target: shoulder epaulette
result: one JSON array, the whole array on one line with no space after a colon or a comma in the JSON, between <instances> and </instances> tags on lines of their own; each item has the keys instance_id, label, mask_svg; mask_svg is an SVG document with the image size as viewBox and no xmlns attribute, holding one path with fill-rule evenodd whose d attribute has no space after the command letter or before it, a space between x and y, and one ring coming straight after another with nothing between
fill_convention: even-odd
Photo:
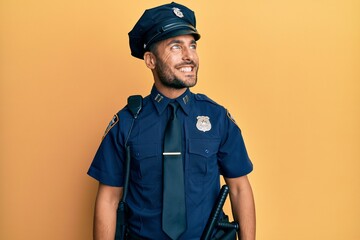
<instances>
[{"instance_id":1,"label":"shoulder epaulette","mask_svg":"<svg viewBox=\"0 0 360 240\"><path fill-rule=\"evenodd\" d=\"M205 95L203 94L195 94L195 99L201 101L206 101L212 103L216 105L220 105Z\"/></svg>"}]
</instances>

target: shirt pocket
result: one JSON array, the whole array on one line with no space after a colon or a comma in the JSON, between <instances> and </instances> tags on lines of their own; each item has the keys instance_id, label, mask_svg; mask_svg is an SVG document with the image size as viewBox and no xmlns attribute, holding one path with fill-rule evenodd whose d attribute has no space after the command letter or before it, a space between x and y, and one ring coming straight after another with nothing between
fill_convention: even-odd
<instances>
[{"instance_id":1,"label":"shirt pocket","mask_svg":"<svg viewBox=\"0 0 360 240\"><path fill-rule=\"evenodd\" d=\"M161 180L162 168L161 153L160 155L161 149L161 144L155 143L135 144L131 146L131 175L133 180L139 183L144 184L159 184L158 180Z\"/></svg>"},{"instance_id":2,"label":"shirt pocket","mask_svg":"<svg viewBox=\"0 0 360 240\"><path fill-rule=\"evenodd\" d=\"M219 172L217 162L217 155L220 143L220 139L189 139L189 155L187 171L187 196L194 206L198 207L205 199L209 197L208 194L214 187L214 183L217 187L217 182L219 178Z\"/></svg>"},{"instance_id":3,"label":"shirt pocket","mask_svg":"<svg viewBox=\"0 0 360 240\"><path fill-rule=\"evenodd\" d=\"M212 173L217 172L218 167L217 166L217 154L219 147L220 143L220 139L189 139L189 161L188 170L190 174L190 177L203 177L207 175Z\"/></svg>"}]
</instances>

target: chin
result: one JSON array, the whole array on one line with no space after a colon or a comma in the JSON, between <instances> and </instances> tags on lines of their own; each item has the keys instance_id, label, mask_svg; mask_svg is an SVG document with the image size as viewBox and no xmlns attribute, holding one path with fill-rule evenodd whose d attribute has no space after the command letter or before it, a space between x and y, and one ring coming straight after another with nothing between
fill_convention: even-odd
<instances>
[{"instance_id":1,"label":"chin","mask_svg":"<svg viewBox=\"0 0 360 240\"><path fill-rule=\"evenodd\" d=\"M187 88L188 87L194 87L197 83L197 82L195 79L194 81L188 82L185 84Z\"/></svg>"}]
</instances>

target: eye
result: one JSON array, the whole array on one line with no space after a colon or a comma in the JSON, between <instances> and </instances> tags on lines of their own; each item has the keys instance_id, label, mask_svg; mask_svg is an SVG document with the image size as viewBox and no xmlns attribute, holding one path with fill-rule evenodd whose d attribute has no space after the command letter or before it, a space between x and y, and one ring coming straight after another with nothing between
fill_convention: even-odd
<instances>
[{"instance_id":1,"label":"eye","mask_svg":"<svg viewBox=\"0 0 360 240\"><path fill-rule=\"evenodd\" d=\"M193 44L189 46L191 47L189 48L193 49L197 49L197 45L195 44Z\"/></svg>"},{"instance_id":2,"label":"eye","mask_svg":"<svg viewBox=\"0 0 360 240\"><path fill-rule=\"evenodd\" d=\"M171 46L172 51L173 50L177 50L181 49L181 46L177 44L175 44Z\"/></svg>"}]
</instances>

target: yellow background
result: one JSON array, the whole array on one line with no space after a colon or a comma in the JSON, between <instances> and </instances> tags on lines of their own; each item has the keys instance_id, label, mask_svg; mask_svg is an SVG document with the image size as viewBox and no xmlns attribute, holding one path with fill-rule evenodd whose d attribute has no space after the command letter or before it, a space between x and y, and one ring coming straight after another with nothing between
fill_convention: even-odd
<instances>
[{"instance_id":1,"label":"yellow background","mask_svg":"<svg viewBox=\"0 0 360 240\"><path fill-rule=\"evenodd\" d=\"M360 17L360 2L356 0L343 0L203 1L185 1L181 2L195 10L202 38L199 42L200 68L198 85L192 90L204 93L228 108L242 129L249 153L256 169L250 176L255 195L257 211L257 240L272 240L334 239L360 240ZM115 112L125 105L127 96L133 94L147 95L152 85L152 77L142 61L130 57L127 34L144 10L165 2L161 1L79 0L1 0L0 5L0 225L0 240L38 239L67 240L91 239L93 208L97 185L86 173L106 127Z\"/></svg>"}]
</instances>

